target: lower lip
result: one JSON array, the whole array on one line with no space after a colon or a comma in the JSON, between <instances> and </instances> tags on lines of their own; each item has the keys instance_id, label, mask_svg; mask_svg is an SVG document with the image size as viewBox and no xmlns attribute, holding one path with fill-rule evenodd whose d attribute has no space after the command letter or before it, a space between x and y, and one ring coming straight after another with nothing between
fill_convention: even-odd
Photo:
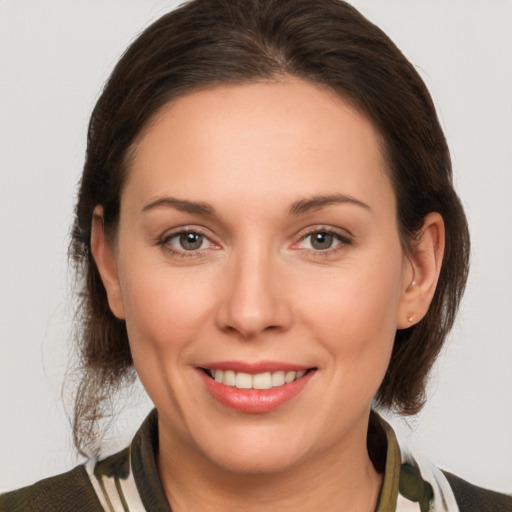
<instances>
[{"instance_id":1,"label":"lower lip","mask_svg":"<svg viewBox=\"0 0 512 512\"><path fill-rule=\"evenodd\" d=\"M199 371L207 389L214 398L226 407L246 413L264 413L275 409L283 405L299 394L304 388L310 380L315 372L315 370L310 370L301 378L290 383L264 390L250 389L239 389L235 387L225 385L216 381L207 375L203 370Z\"/></svg>"}]
</instances>

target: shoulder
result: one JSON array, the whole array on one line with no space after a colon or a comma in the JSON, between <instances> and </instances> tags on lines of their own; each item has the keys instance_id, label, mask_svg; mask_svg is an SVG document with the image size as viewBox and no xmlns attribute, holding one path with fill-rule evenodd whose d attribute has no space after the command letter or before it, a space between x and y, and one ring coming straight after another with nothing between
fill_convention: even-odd
<instances>
[{"instance_id":1,"label":"shoulder","mask_svg":"<svg viewBox=\"0 0 512 512\"><path fill-rule=\"evenodd\" d=\"M478 487L448 472L443 472L446 477L455 496L460 512L512 512L512 497L486 489Z\"/></svg>"},{"instance_id":2,"label":"shoulder","mask_svg":"<svg viewBox=\"0 0 512 512\"><path fill-rule=\"evenodd\" d=\"M102 511L103 509L91 484L85 467L81 465L66 473L42 480L30 486L0 495L0 512L62 512L66 511L81 512L89 512Z\"/></svg>"}]
</instances>

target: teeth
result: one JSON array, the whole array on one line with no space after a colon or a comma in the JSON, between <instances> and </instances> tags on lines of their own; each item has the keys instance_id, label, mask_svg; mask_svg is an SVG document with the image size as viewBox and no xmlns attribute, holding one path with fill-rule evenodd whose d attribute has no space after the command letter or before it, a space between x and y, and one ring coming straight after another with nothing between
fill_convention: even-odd
<instances>
[{"instance_id":1,"label":"teeth","mask_svg":"<svg viewBox=\"0 0 512 512\"><path fill-rule=\"evenodd\" d=\"M306 370L284 372L286 371L266 372L253 375L242 372L236 372L229 370L224 371L223 370L210 370L211 377L216 381L225 385L242 389L269 389L287 384L301 378L306 374Z\"/></svg>"},{"instance_id":2,"label":"teeth","mask_svg":"<svg viewBox=\"0 0 512 512\"><path fill-rule=\"evenodd\" d=\"M265 373L257 374L253 376L252 381L252 387L255 389L268 389L272 388L272 379L270 371Z\"/></svg>"},{"instance_id":3,"label":"teeth","mask_svg":"<svg viewBox=\"0 0 512 512\"><path fill-rule=\"evenodd\" d=\"M285 383L290 383L294 381L296 377L296 372L294 371L288 371L285 376Z\"/></svg>"},{"instance_id":4,"label":"teeth","mask_svg":"<svg viewBox=\"0 0 512 512\"><path fill-rule=\"evenodd\" d=\"M237 372L236 377L235 384L237 388L242 389L248 389L252 388L252 376L249 374L241 372Z\"/></svg>"},{"instance_id":5,"label":"teeth","mask_svg":"<svg viewBox=\"0 0 512 512\"><path fill-rule=\"evenodd\" d=\"M278 371L273 373L271 379L272 383L272 387L280 386L285 384L285 372L283 371Z\"/></svg>"},{"instance_id":6,"label":"teeth","mask_svg":"<svg viewBox=\"0 0 512 512\"><path fill-rule=\"evenodd\" d=\"M236 384L236 375L234 371L229 370L224 372L223 380L222 382L226 385L231 386L235 386Z\"/></svg>"}]
</instances>

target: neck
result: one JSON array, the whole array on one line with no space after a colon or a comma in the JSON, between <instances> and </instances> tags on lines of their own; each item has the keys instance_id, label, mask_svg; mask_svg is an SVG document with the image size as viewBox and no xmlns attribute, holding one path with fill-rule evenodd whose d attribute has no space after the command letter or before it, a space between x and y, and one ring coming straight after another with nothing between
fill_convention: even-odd
<instances>
[{"instance_id":1,"label":"neck","mask_svg":"<svg viewBox=\"0 0 512 512\"><path fill-rule=\"evenodd\" d=\"M247 512L262 512L280 510L309 511L318 509L327 512L345 510L356 512L373 512L376 508L383 477L375 470L367 452L365 435L356 436L332 446L328 450L285 470L271 473L234 473L217 465L180 440L168 435L160 429L160 444L158 456L158 466L164 489L173 512L196 511L206 512L222 510L227 512L243 510Z\"/></svg>"}]
</instances>

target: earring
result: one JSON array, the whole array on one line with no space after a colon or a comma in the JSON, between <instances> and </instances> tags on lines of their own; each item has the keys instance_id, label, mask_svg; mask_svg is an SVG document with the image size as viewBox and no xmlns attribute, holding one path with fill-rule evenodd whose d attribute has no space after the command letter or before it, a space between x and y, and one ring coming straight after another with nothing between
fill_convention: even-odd
<instances>
[{"instance_id":1,"label":"earring","mask_svg":"<svg viewBox=\"0 0 512 512\"><path fill-rule=\"evenodd\" d=\"M407 316L407 319L409 323L412 323L414 318L415 314L414 312L409 312Z\"/></svg>"}]
</instances>

